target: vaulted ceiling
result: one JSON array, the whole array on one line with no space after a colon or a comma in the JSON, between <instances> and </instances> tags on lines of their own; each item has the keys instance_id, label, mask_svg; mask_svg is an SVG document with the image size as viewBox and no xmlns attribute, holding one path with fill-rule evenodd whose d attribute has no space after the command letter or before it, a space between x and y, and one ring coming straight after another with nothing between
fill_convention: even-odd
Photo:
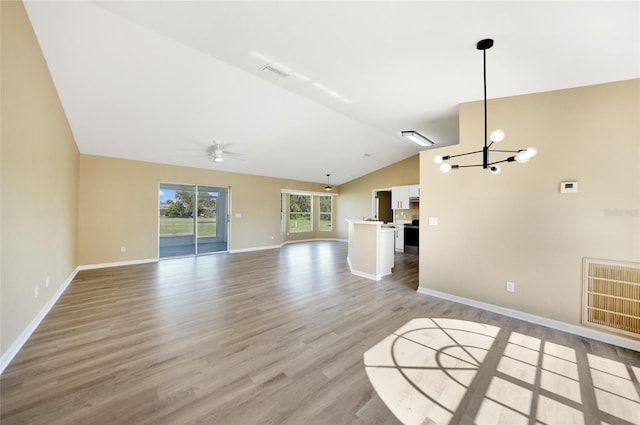
<instances>
[{"instance_id":1,"label":"vaulted ceiling","mask_svg":"<svg viewBox=\"0 0 640 425\"><path fill-rule=\"evenodd\" d=\"M499 97L640 78L640 11L638 2L341 2L147 1L108 2L26 1L25 5L81 153L326 183L326 173L331 173L331 184L340 184L418 153L421 148L400 137L401 130L417 130L437 143L433 149L458 143L458 103L482 99L482 55L474 45L483 38L494 38L495 46L487 52L488 97ZM220 164L208 158L207 152L216 140L230 155Z\"/></svg>"}]
</instances>

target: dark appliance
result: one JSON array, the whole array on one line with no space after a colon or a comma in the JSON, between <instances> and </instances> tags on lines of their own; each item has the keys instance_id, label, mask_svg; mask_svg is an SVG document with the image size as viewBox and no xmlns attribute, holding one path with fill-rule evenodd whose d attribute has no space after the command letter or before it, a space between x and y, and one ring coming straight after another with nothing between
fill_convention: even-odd
<instances>
[{"instance_id":1,"label":"dark appliance","mask_svg":"<svg viewBox=\"0 0 640 425\"><path fill-rule=\"evenodd\" d=\"M408 224L404 226L404 253L412 255L419 255L419 219L414 219L410 225Z\"/></svg>"}]
</instances>

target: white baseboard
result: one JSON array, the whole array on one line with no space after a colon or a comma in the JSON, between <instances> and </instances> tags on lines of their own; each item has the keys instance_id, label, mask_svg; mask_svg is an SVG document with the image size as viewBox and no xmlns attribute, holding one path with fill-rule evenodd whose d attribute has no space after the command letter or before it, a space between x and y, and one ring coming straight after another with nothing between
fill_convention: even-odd
<instances>
[{"instance_id":1,"label":"white baseboard","mask_svg":"<svg viewBox=\"0 0 640 425\"><path fill-rule=\"evenodd\" d=\"M347 263L351 274L361 277L362 277L376 281L382 280L382 276L375 275L358 271L353 269L351 262L349 257L347 257Z\"/></svg>"},{"instance_id":2,"label":"white baseboard","mask_svg":"<svg viewBox=\"0 0 640 425\"><path fill-rule=\"evenodd\" d=\"M6 368L39 325L75 277L79 270L77 267L65 280L52 295L51 297L30 323L21 333L18 337L0 357L0 374L2 374Z\"/></svg>"},{"instance_id":3,"label":"white baseboard","mask_svg":"<svg viewBox=\"0 0 640 425\"><path fill-rule=\"evenodd\" d=\"M254 247L237 249L229 250L229 253L236 253L257 251L282 248L284 246L288 244L296 243L309 242L326 241L330 241L347 242L346 240L333 238L313 238L315 239L294 240L286 241L278 245L274 245Z\"/></svg>"},{"instance_id":4,"label":"white baseboard","mask_svg":"<svg viewBox=\"0 0 640 425\"><path fill-rule=\"evenodd\" d=\"M518 319L539 325L555 329L576 335L607 343L640 352L640 341L635 340L615 335L585 327L555 320L487 303L442 292L421 287L416 292L423 294L467 305Z\"/></svg>"},{"instance_id":5,"label":"white baseboard","mask_svg":"<svg viewBox=\"0 0 640 425\"><path fill-rule=\"evenodd\" d=\"M346 242L348 241L344 239L332 238L313 238L311 239L291 240L283 242L281 246L283 246L287 244L296 243L308 242L325 241Z\"/></svg>"},{"instance_id":6,"label":"white baseboard","mask_svg":"<svg viewBox=\"0 0 640 425\"><path fill-rule=\"evenodd\" d=\"M115 262L105 263L101 263L86 265L79 265L76 270L87 270L105 268L122 266L151 263L160 261L158 258L150 258L148 259L144 259L134 260Z\"/></svg>"},{"instance_id":7,"label":"white baseboard","mask_svg":"<svg viewBox=\"0 0 640 425\"><path fill-rule=\"evenodd\" d=\"M352 274L357 276L362 277L376 281L378 281L382 279L382 276L376 275L371 274L358 271L354 270L350 270Z\"/></svg>"},{"instance_id":8,"label":"white baseboard","mask_svg":"<svg viewBox=\"0 0 640 425\"><path fill-rule=\"evenodd\" d=\"M264 246L245 248L229 250L229 253L233 254L234 253L250 252L257 251L273 249L277 249L281 248L281 245L270 245L268 246Z\"/></svg>"}]
</instances>

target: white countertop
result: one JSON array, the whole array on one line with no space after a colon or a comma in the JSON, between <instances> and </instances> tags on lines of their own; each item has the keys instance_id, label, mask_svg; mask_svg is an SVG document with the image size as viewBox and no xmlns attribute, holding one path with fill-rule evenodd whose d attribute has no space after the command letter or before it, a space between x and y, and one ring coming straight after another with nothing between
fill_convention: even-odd
<instances>
[{"instance_id":1,"label":"white countertop","mask_svg":"<svg viewBox=\"0 0 640 425\"><path fill-rule=\"evenodd\" d=\"M377 221L363 220L355 220L345 219L347 222L355 224L369 224L380 225L385 224L381 221Z\"/></svg>"},{"instance_id":2,"label":"white countertop","mask_svg":"<svg viewBox=\"0 0 640 425\"><path fill-rule=\"evenodd\" d=\"M410 225L412 222L412 220L398 220L394 222L391 222L385 223L381 221L363 220L355 220L345 219L347 222L355 224L370 224L386 226L406 225Z\"/></svg>"}]
</instances>

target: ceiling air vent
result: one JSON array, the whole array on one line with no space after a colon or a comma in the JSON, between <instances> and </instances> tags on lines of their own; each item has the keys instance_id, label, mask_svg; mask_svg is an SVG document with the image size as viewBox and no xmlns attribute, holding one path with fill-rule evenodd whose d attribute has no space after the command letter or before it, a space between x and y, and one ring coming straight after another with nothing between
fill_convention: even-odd
<instances>
[{"instance_id":1,"label":"ceiling air vent","mask_svg":"<svg viewBox=\"0 0 640 425\"><path fill-rule=\"evenodd\" d=\"M272 72L276 74L281 77L287 77L291 75L291 74L290 70L276 63L269 63L260 69Z\"/></svg>"}]
</instances>

